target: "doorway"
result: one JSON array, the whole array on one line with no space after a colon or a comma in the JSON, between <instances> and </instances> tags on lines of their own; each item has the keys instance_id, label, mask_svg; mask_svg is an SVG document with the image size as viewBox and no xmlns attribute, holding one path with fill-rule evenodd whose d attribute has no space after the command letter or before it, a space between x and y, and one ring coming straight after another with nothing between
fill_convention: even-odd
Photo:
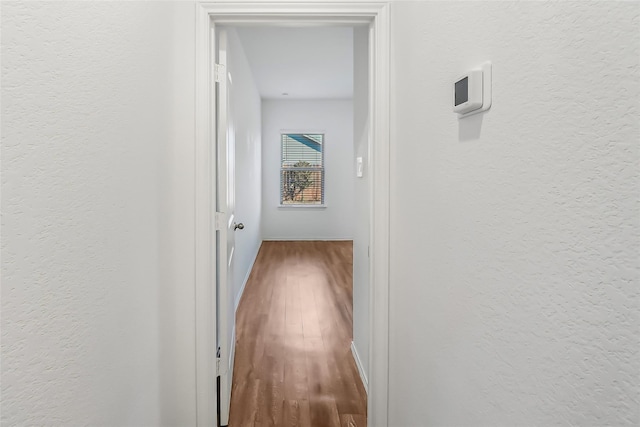
<instances>
[{"instance_id":1,"label":"doorway","mask_svg":"<svg viewBox=\"0 0 640 427\"><path fill-rule=\"evenodd\" d=\"M368 30L367 25L291 26L218 26L218 123L218 148L218 175L236 169L236 176L227 178L229 184L235 183L235 196L231 198L233 186L218 188L218 210L244 223L244 230L217 233L235 236L234 258L228 257L230 285L218 282L218 334L221 359L220 424L248 424L261 419L280 426L284 419L311 419L311 425L341 425L337 419L350 417L357 425L364 426L366 394L357 383L367 383L369 286L368 281L369 212L368 199ZM262 277L248 276L262 242L262 248L253 272L270 272ZM274 242L281 242L295 251L274 251ZM235 150L221 150L225 140L235 144ZM266 259L277 268L277 273L260 264ZM348 265L348 274L334 275L333 267L343 270ZM356 174L356 155L362 160L363 168ZM330 368L325 375L319 375L318 365ZM219 246L219 259L225 258L225 246ZM332 254L324 262L321 248ZM224 162L235 157L235 169ZM303 313L317 316L301 317L298 312L304 307ZM225 307L225 297L231 292L232 297Z\"/></svg>"},{"instance_id":2,"label":"doorway","mask_svg":"<svg viewBox=\"0 0 640 427\"><path fill-rule=\"evenodd\" d=\"M369 345L370 363L369 368L368 425L385 425L387 417L388 316L389 214L389 150L388 131L389 125L388 4L333 4L319 5L289 4L285 5L205 3L199 6L197 49L198 55L197 91L198 95L197 110L196 208L197 214L196 222L198 241L196 247L196 305L197 403L198 425L214 425L216 394L214 379L217 375L215 338L216 324L216 293L212 286L218 269L225 264L213 262L217 257L215 246L210 243L214 240L215 190L211 177L216 176L215 145L215 87L212 83L215 69L212 59L212 47L216 45L216 25L258 24L262 25L287 24L337 24L368 25L370 46L370 112L371 180L369 187L371 213L369 231L370 272Z\"/></svg>"}]
</instances>

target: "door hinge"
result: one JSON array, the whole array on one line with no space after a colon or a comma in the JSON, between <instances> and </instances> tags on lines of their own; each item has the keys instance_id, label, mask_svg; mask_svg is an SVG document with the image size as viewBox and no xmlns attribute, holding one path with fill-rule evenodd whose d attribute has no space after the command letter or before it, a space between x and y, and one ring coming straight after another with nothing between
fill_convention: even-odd
<instances>
[{"instance_id":1,"label":"door hinge","mask_svg":"<svg viewBox=\"0 0 640 427\"><path fill-rule=\"evenodd\" d=\"M225 74L225 66L221 64L216 63L214 66L214 81L217 83L221 82L223 80L221 80Z\"/></svg>"},{"instance_id":2,"label":"door hinge","mask_svg":"<svg viewBox=\"0 0 640 427\"><path fill-rule=\"evenodd\" d=\"M221 348L222 347L218 346L216 356L216 376L220 376L221 372Z\"/></svg>"},{"instance_id":3,"label":"door hinge","mask_svg":"<svg viewBox=\"0 0 640 427\"><path fill-rule=\"evenodd\" d=\"M215 215L215 230L221 230L225 222L225 220L226 216L224 212L216 212Z\"/></svg>"}]
</instances>

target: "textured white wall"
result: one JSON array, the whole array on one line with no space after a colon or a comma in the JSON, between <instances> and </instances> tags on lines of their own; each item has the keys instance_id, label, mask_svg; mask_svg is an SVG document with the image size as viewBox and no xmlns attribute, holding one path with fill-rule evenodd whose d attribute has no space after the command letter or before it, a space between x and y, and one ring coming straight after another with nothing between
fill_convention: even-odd
<instances>
[{"instance_id":1,"label":"textured white wall","mask_svg":"<svg viewBox=\"0 0 640 427\"><path fill-rule=\"evenodd\" d=\"M193 205L194 5L156 2L3 2L2 7L2 399L2 425L193 425L195 410L193 250Z\"/></svg>"},{"instance_id":2,"label":"textured white wall","mask_svg":"<svg viewBox=\"0 0 640 427\"><path fill-rule=\"evenodd\" d=\"M263 239L292 239L296 240L317 239L353 239L354 204L353 200L355 169L353 158L353 102L349 100L263 100L262 106L263 182ZM279 208L281 143L280 136L282 131L325 131L325 200L326 208Z\"/></svg>"},{"instance_id":3,"label":"textured white wall","mask_svg":"<svg viewBox=\"0 0 640 427\"><path fill-rule=\"evenodd\" d=\"M393 87L390 337L390 426L458 425L638 425L640 372L639 283L639 112L640 4L619 2L395 2L392 6L393 46ZM456 76L485 60L493 60L493 106L488 113L459 121L451 111L451 84Z\"/></svg>"},{"instance_id":4,"label":"textured white wall","mask_svg":"<svg viewBox=\"0 0 640 427\"><path fill-rule=\"evenodd\" d=\"M363 177L355 179L354 188L354 214L356 219L353 226L353 339L356 350L368 380L369 352L369 232L370 222L369 195L370 175L369 158L369 100L368 94L369 88L368 67L369 29L364 27L354 29L354 158L363 157Z\"/></svg>"},{"instance_id":5,"label":"textured white wall","mask_svg":"<svg viewBox=\"0 0 640 427\"><path fill-rule=\"evenodd\" d=\"M261 99L241 43L235 29L229 27L229 70L232 75L233 84L230 93L230 106L233 112L235 133L236 175L236 222L242 222L245 226L244 230L235 232L234 301L238 304L241 291L262 241L261 224L262 195Z\"/></svg>"}]
</instances>

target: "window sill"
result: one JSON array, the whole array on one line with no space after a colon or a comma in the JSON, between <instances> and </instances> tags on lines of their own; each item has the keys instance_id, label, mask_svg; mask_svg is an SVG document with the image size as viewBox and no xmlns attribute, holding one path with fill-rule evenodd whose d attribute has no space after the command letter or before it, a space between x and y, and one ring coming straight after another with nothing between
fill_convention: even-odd
<instances>
[{"instance_id":1,"label":"window sill","mask_svg":"<svg viewBox=\"0 0 640 427\"><path fill-rule=\"evenodd\" d=\"M290 209L323 209L327 208L327 204L317 205L316 205L294 204L290 204L292 205L278 205L277 208L285 210Z\"/></svg>"}]
</instances>

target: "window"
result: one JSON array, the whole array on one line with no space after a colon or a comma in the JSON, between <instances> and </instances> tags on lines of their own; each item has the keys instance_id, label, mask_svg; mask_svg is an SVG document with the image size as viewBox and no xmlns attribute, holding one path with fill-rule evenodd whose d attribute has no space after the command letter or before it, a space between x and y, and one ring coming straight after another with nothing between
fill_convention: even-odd
<instances>
[{"instance_id":1,"label":"window","mask_svg":"<svg viewBox=\"0 0 640 427\"><path fill-rule=\"evenodd\" d=\"M298 134L288 133L281 135L282 154L281 159L281 187L280 204L284 206L289 205L324 205L324 155L323 144L324 134Z\"/></svg>"}]
</instances>

